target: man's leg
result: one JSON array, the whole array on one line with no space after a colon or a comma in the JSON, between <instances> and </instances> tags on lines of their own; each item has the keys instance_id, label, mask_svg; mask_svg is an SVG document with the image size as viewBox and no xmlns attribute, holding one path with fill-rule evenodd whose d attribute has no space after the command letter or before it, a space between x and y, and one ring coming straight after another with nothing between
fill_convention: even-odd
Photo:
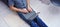
<instances>
[{"instance_id":1,"label":"man's leg","mask_svg":"<svg viewBox=\"0 0 60 27\"><path fill-rule=\"evenodd\" d=\"M41 27L48 27L38 16L33 20L35 20L37 24Z\"/></svg>"},{"instance_id":2,"label":"man's leg","mask_svg":"<svg viewBox=\"0 0 60 27\"><path fill-rule=\"evenodd\" d=\"M30 23L31 27L39 27L39 26L35 21L31 21Z\"/></svg>"},{"instance_id":3,"label":"man's leg","mask_svg":"<svg viewBox=\"0 0 60 27\"><path fill-rule=\"evenodd\" d=\"M25 18L22 14L18 13L19 16L26 22L32 27L40 27L35 23L37 22L31 21L31 22L25 19Z\"/></svg>"}]
</instances>

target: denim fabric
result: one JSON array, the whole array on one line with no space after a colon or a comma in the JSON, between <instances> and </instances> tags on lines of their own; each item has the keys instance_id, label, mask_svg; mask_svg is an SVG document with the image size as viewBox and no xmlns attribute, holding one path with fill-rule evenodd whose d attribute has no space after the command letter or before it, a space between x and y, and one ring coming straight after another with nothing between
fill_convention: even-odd
<instances>
[{"instance_id":1,"label":"denim fabric","mask_svg":"<svg viewBox=\"0 0 60 27\"><path fill-rule=\"evenodd\" d=\"M31 27L39 27L39 26L35 21L31 21L31 24L30 22Z\"/></svg>"},{"instance_id":2,"label":"denim fabric","mask_svg":"<svg viewBox=\"0 0 60 27\"><path fill-rule=\"evenodd\" d=\"M49 27L37 16L34 20L39 26L40 27Z\"/></svg>"},{"instance_id":3,"label":"denim fabric","mask_svg":"<svg viewBox=\"0 0 60 27\"><path fill-rule=\"evenodd\" d=\"M11 6L13 5L18 8L26 8L27 6L26 0L8 0L8 5Z\"/></svg>"}]
</instances>

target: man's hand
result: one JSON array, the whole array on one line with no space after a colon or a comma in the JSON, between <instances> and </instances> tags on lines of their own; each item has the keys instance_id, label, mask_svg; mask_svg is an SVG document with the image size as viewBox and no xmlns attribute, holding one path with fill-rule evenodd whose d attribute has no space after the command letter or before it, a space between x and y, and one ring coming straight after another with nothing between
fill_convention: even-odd
<instances>
[{"instance_id":1,"label":"man's hand","mask_svg":"<svg viewBox=\"0 0 60 27\"><path fill-rule=\"evenodd\" d=\"M24 13L30 13L25 9L21 9L21 12Z\"/></svg>"},{"instance_id":2,"label":"man's hand","mask_svg":"<svg viewBox=\"0 0 60 27\"><path fill-rule=\"evenodd\" d=\"M32 8L30 7L29 6L27 10L30 12L32 12Z\"/></svg>"}]
</instances>

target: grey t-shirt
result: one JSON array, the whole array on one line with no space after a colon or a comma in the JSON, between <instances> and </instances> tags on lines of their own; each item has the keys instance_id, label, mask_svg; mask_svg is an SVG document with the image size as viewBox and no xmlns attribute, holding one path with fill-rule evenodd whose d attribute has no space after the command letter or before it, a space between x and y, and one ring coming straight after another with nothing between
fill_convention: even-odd
<instances>
[{"instance_id":1,"label":"grey t-shirt","mask_svg":"<svg viewBox=\"0 0 60 27\"><path fill-rule=\"evenodd\" d=\"M8 0L8 5L11 6L13 5L17 8L26 8L27 7L27 3L26 0Z\"/></svg>"}]
</instances>

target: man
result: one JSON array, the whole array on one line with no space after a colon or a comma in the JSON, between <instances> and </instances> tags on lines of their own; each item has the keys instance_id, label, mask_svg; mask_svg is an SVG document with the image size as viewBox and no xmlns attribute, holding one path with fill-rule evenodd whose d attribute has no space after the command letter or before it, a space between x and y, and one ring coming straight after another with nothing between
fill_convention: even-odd
<instances>
[{"instance_id":1,"label":"man","mask_svg":"<svg viewBox=\"0 0 60 27\"><path fill-rule=\"evenodd\" d=\"M20 13L27 13L32 12L32 8L30 6L30 0L8 0L8 4L10 9L17 12L20 17L24 19L24 16L23 18L21 14L18 13L22 12ZM30 22L27 21L25 22L29 22L27 23L31 25L31 27L47 27L47 25L45 25L45 23L37 16L35 19ZM27 7L28 7L28 8L27 9Z\"/></svg>"}]
</instances>

